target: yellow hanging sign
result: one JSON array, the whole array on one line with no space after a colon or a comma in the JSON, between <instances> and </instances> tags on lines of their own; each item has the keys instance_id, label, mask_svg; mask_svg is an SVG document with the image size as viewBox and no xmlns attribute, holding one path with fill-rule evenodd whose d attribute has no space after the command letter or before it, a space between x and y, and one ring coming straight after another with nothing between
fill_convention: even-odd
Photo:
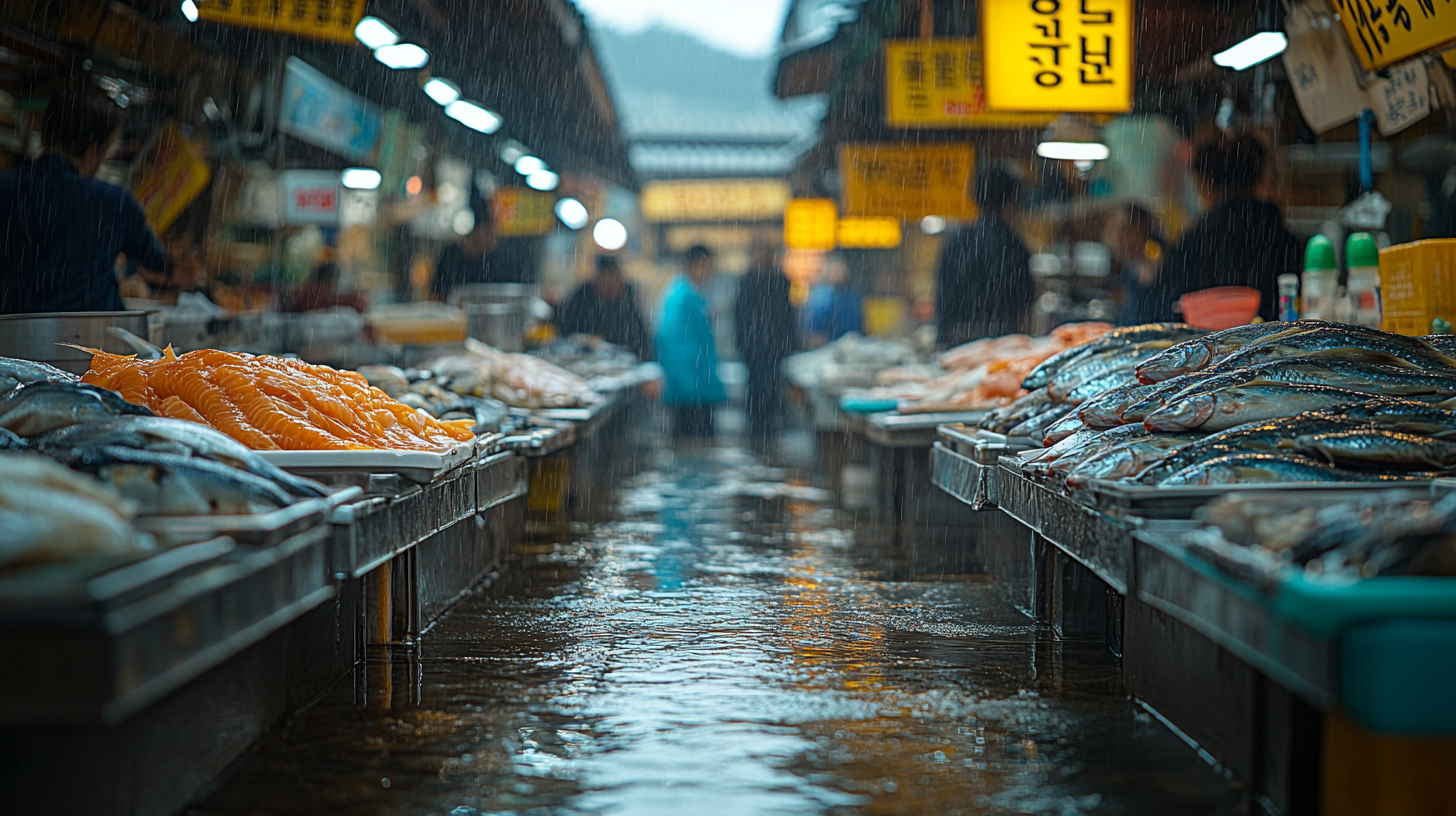
<instances>
[{"instance_id":1,"label":"yellow hanging sign","mask_svg":"<svg viewBox=\"0 0 1456 816\"><path fill-rule=\"evenodd\" d=\"M133 194L141 205L151 228L158 234L162 234L210 183L210 171L200 147L184 135L176 122L169 119L138 162L134 174Z\"/></svg>"},{"instance_id":2,"label":"yellow hanging sign","mask_svg":"<svg viewBox=\"0 0 1456 816\"><path fill-rule=\"evenodd\" d=\"M909 146L899 143L843 145L840 150L839 165L845 214L856 216L886 216L904 221L932 215L954 220L970 220L976 218L977 210L968 193L974 167L974 149L965 143L930 144Z\"/></svg>"},{"instance_id":3,"label":"yellow hanging sign","mask_svg":"<svg viewBox=\"0 0 1456 816\"><path fill-rule=\"evenodd\" d=\"M1042 127L1055 117L1043 113L1027 114L990 111L987 107L983 83L983 63L980 43L973 39L938 39L930 41L912 40L887 41L885 48L886 123L896 127L994 128Z\"/></svg>"},{"instance_id":4,"label":"yellow hanging sign","mask_svg":"<svg viewBox=\"0 0 1456 816\"><path fill-rule=\"evenodd\" d=\"M846 217L839 221L837 232L838 244L839 248L872 249L891 249L899 246L902 239L901 223L898 219L890 217Z\"/></svg>"},{"instance_id":5,"label":"yellow hanging sign","mask_svg":"<svg viewBox=\"0 0 1456 816\"><path fill-rule=\"evenodd\" d=\"M832 199L794 199L789 201L784 211L784 242L787 249L832 251L836 245L836 231L838 220L838 207Z\"/></svg>"},{"instance_id":6,"label":"yellow hanging sign","mask_svg":"<svg viewBox=\"0 0 1456 816\"><path fill-rule=\"evenodd\" d=\"M557 226L554 211L555 197L551 194L520 187L503 187L495 190L492 202L492 210L497 235L504 237L547 235Z\"/></svg>"},{"instance_id":7,"label":"yellow hanging sign","mask_svg":"<svg viewBox=\"0 0 1456 816\"><path fill-rule=\"evenodd\" d=\"M353 31L364 14L365 0L195 0L200 20L214 23L275 31L296 36L350 43L355 42Z\"/></svg>"},{"instance_id":8,"label":"yellow hanging sign","mask_svg":"<svg viewBox=\"0 0 1456 816\"><path fill-rule=\"evenodd\" d=\"M1456 7L1446 0L1331 0L1357 57L1365 69L1371 71L1388 66L1456 39Z\"/></svg>"},{"instance_id":9,"label":"yellow hanging sign","mask_svg":"<svg viewBox=\"0 0 1456 816\"><path fill-rule=\"evenodd\" d=\"M782 215L792 193L787 182L770 179L712 179L706 180L655 181L645 184L638 199L644 219L653 222L724 221L758 221L775 220Z\"/></svg>"},{"instance_id":10,"label":"yellow hanging sign","mask_svg":"<svg viewBox=\"0 0 1456 816\"><path fill-rule=\"evenodd\" d=\"M1132 110L1133 74L1133 0L981 0L981 30L985 53L985 89L987 106L992 110L1067 113L1120 113Z\"/></svg>"}]
</instances>

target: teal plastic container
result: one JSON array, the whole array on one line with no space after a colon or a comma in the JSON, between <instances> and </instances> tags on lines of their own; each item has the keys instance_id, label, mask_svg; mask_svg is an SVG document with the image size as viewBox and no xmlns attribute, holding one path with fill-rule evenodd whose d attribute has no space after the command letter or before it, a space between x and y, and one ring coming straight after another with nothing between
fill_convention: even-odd
<instances>
[{"instance_id":1,"label":"teal plastic container","mask_svg":"<svg viewBox=\"0 0 1456 816\"><path fill-rule=\"evenodd\" d=\"M1419 736L1449 736L1456 733L1456 620L1394 620L1351 628L1342 638L1340 656L1341 703L1346 712L1364 727L1375 732Z\"/></svg>"},{"instance_id":2,"label":"teal plastic container","mask_svg":"<svg viewBox=\"0 0 1456 816\"><path fill-rule=\"evenodd\" d=\"M840 407L845 411L852 414L862 415L894 411L898 406L898 401L894 400L874 399L845 395L840 398Z\"/></svg>"}]
</instances>

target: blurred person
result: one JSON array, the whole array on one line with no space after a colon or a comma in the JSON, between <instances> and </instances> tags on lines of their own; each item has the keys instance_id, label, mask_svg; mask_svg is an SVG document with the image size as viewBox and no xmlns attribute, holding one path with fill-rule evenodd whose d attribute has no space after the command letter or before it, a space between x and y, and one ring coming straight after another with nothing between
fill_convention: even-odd
<instances>
[{"instance_id":1,"label":"blurred person","mask_svg":"<svg viewBox=\"0 0 1456 816\"><path fill-rule=\"evenodd\" d=\"M808 347L818 348L847 334L863 332L863 304L860 292L848 282L848 267L843 259L835 254L825 258L823 279L812 288L804 308L804 330Z\"/></svg>"},{"instance_id":2,"label":"blurred person","mask_svg":"<svg viewBox=\"0 0 1456 816\"><path fill-rule=\"evenodd\" d=\"M684 272L670 283L665 293L655 339L658 360L664 371L663 403L672 411L674 438L696 440L715 436L714 407L726 401L726 392L717 370L718 359L706 291L715 270L715 259L712 251L701 244L688 248L684 261Z\"/></svg>"},{"instance_id":3,"label":"blurred person","mask_svg":"<svg viewBox=\"0 0 1456 816\"><path fill-rule=\"evenodd\" d=\"M1152 212L1137 204L1127 204L1114 211L1108 223L1108 244L1122 264L1121 285L1123 296L1120 324L1126 326L1154 322L1155 314L1150 308L1149 297L1156 283L1163 254L1161 235Z\"/></svg>"},{"instance_id":4,"label":"blurred person","mask_svg":"<svg viewBox=\"0 0 1456 816\"><path fill-rule=\"evenodd\" d=\"M745 406L750 437L754 442L765 443L778 428L783 413L780 362L794 350L797 323L790 297L790 282L777 265L774 248L761 238L751 245L749 270L740 278L734 309L734 340L748 370Z\"/></svg>"},{"instance_id":5,"label":"blurred person","mask_svg":"<svg viewBox=\"0 0 1456 816\"><path fill-rule=\"evenodd\" d=\"M362 293L341 293L338 288L339 278L338 267L332 262L325 262L315 267L308 281L294 288L289 297L284 311L293 312L305 312L342 307L350 308L362 314L368 309Z\"/></svg>"},{"instance_id":6,"label":"blurred person","mask_svg":"<svg viewBox=\"0 0 1456 816\"><path fill-rule=\"evenodd\" d=\"M431 282L432 295L439 300L447 300L455 289L464 285L490 283L522 283L528 280L523 269L501 251L493 220L488 214L490 208L482 206L477 212L477 219L471 231L460 241L449 245L439 256Z\"/></svg>"},{"instance_id":7,"label":"blurred person","mask_svg":"<svg viewBox=\"0 0 1456 816\"><path fill-rule=\"evenodd\" d=\"M1196 149L1191 168L1208 212L1186 232L1166 255L1154 289L1148 294L1149 314L1155 320L1171 320L1177 318L1175 306L1182 295L1215 287L1244 285L1261 291L1260 314L1267 319L1277 318L1277 277L1284 273L1299 273L1302 264L1299 242L1285 226L1279 206L1255 197L1266 168L1268 152L1263 142L1253 134L1225 130Z\"/></svg>"},{"instance_id":8,"label":"blurred person","mask_svg":"<svg viewBox=\"0 0 1456 816\"><path fill-rule=\"evenodd\" d=\"M1012 226L1020 210L1021 182L1006 169L995 163L978 170L971 192L981 213L975 222L956 230L948 239L942 251L937 274L938 344L948 348L983 337L993 337L1023 331L1027 327L1036 290L1029 268L1030 254Z\"/></svg>"},{"instance_id":9,"label":"blurred person","mask_svg":"<svg viewBox=\"0 0 1456 816\"><path fill-rule=\"evenodd\" d=\"M561 335L580 334L594 335L608 342L625 348L642 360L650 359L649 340L643 319L639 310L636 287L626 280L617 257L608 255L598 255L596 263L596 273L593 279L579 286L566 301L560 312L559 327Z\"/></svg>"},{"instance_id":10,"label":"blurred person","mask_svg":"<svg viewBox=\"0 0 1456 816\"><path fill-rule=\"evenodd\" d=\"M121 113L109 100L74 96L54 97L41 129L42 156L0 176L0 313L92 311L118 311L124 308L116 266L117 256L124 253L129 263L171 276L174 265L148 224L142 208L131 192L93 177L112 151L122 128Z\"/></svg>"}]
</instances>

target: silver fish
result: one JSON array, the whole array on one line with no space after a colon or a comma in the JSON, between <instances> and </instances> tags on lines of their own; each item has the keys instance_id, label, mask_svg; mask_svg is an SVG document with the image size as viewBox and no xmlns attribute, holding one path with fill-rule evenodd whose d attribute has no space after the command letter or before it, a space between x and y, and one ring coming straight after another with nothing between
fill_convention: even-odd
<instances>
[{"instance_id":1,"label":"silver fish","mask_svg":"<svg viewBox=\"0 0 1456 816\"><path fill-rule=\"evenodd\" d=\"M1099 378L1114 371L1131 370L1148 357L1172 346L1172 340L1151 340L1124 346L1114 346L1088 356L1064 368L1053 377L1047 387L1050 395L1054 401L1061 402L1066 400L1068 394L1084 382Z\"/></svg>"},{"instance_id":2,"label":"silver fish","mask_svg":"<svg viewBox=\"0 0 1456 816\"><path fill-rule=\"evenodd\" d=\"M1056 373L1077 361L1109 348L1130 345L1151 340L1171 340L1175 342L1208 333L1204 330L1178 323L1156 323L1117 328L1095 339L1059 352L1041 363L1023 380L1022 387L1029 391L1045 387Z\"/></svg>"},{"instance_id":3,"label":"silver fish","mask_svg":"<svg viewBox=\"0 0 1456 816\"><path fill-rule=\"evenodd\" d=\"M1253 365L1271 360L1309 357L1410 367L1449 373L1456 368L1456 360L1437 351L1418 339L1365 328L1333 324L1270 338L1230 355L1221 364L1225 369Z\"/></svg>"},{"instance_id":4,"label":"silver fish","mask_svg":"<svg viewBox=\"0 0 1456 816\"><path fill-rule=\"evenodd\" d=\"M1401 481L1420 477L1406 474L1391 474L1341 469L1295 454L1241 453L1212 459L1182 470L1160 483L1165 486L1194 485L1219 485L1253 483L1335 482Z\"/></svg>"},{"instance_id":5,"label":"silver fish","mask_svg":"<svg viewBox=\"0 0 1456 816\"><path fill-rule=\"evenodd\" d=\"M1305 384L1267 383L1260 382L1237 385L1214 392L1199 394L1173 402L1149 415L1143 424L1150 430L1165 432L1198 429L1208 432L1225 430L1247 423L1292 416L1304 412L1366 401L1371 395L1344 388Z\"/></svg>"},{"instance_id":6,"label":"silver fish","mask_svg":"<svg viewBox=\"0 0 1456 816\"><path fill-rule=\"evenodd\" d=\"M1043 432L1043 444L1047 446L1055 445L1075 434L1086 429L1085 423L1074 413L1069 413L1045 428Z\"/></svg>"},{"instance_id":7,"label":"silver fish","mask_svg":"<svg viewBox=\"0 0 1456 816\"><path fill-rule=\"evenodd\" d=\"M1048 472L1054 465L1065 471L1088 457L1100 452L1152 434L1140 425L1130 425L1104 431L1084 431L1067 438L1051 447L1049 455L1038 460L1035 464L1042 473Z\"/></svg>"},{"instance_id":8,"label":"silver fish","mask_svg":"<svg viewBox=\"0 0 1456 816\"><path fill-rule=\"evenodd\" d=\"M291 474L266 461L255 452L222 433L197 423L161 417L119 416L100 422L73 426L52 432L35 440L35 445L43 450L112 446L185 453L199 456L244 470L256 476L272 481L294 495L304 497L321 497L327 493L318 483Z\"/></svg>"},{"instance_id":9,"label":"silver fish","mask_svg":"<svg viewBox=\"0 0 1456 816\"><path fill-rule=\"evenodd\" d=\"M1078 415L1089 428L1108 429L1123 424L1122 414L1128 408L1151 396L1163 387L1161 384L1145 384L1134 382L1114 388L1084 402L1078 408Z\"/></svg>"},{"instance_id":10,"label":"silver fish","mask_svg":"<svg viewBox=\"0 0 1456 816\"><path fill-rule=\"evenodd\" d=\"M75 469L91 473L117 487L123 496L138 503L139 512L145 515L221 515L248 514L289 504L293 500L282 488L270 481L220 463L196 457L113 446L71 449L60 458Z\"/></svg>"},{"instance_id":11,"label":"silver fish","mask_svg":"<svg viewBox=\"0 0 1456 816\"><path fill-rule=\"evenodd\" d=\"M33 437L76 424L100 422L124 413L131 413L150 416L151 412L146 408L127 403L117 394L97 387L81 384L39 381L17 387L0 399L0 427L26 438Z\"/></svg>"},{"instance_id":12,"label":"silver fish","mask_svg":"<svg viewBox=\"0 0 1456 816\"><path fill-rule=\"evenodd\" d=\"M1182 342L1149 358L1137 367L1137 378L1144 383L1160 382L1214 364L1245 347L1283 334L1305 330L1300 323L1268 322L1231 328Z\"/></svg>"},{"instance_id":13,"label":"silver fish","mask_svg":"<svg viewBox=\"0 0 1456 816\"><path fill-rule=\"evenodd\" d=\"M1196 437L1172 434L1156 434L1099 452L1074 466L1066 475L1066 482L1069 487L1080 487L1093 480L1108 480L1128 478L1159 462L1195 441Z\"/></svg>"},{"instance_id":14,"label":"silver fish","mask_svg":"<svg viewBox=\"0 0 1456 816\"><path fill-rule=\"evenodd\" d=\"M1132 477L1143 484L1156 484L1176 472L1204 461L1236 453L1275 451L1281 443L1302 434L1329 433L1366 427L1371 423L1365 421L1313 414L1302 414L1297 416L1244 425L1201 438L1174 452L1164 459L1149 465Z\"/></svg>"},{"instance_id":15,"label":"silver fish","mask_svg":"<svg viewBox=\"0 0 1456 816\"><path fill-rule=\"evenodd\" d=\"M1331 433L1305 434L1280 442L1280 447L1343 466L1391 469L1448 470L1456 467L1456 441L1438 439L1388 428L1372 427Z\"/></svg>"},{"instance_id":16,"label":"silver fish","mask_svg":"<svg viewBox=\"0 0 1456 816\"><path fill-rule=\"evenodd\" d=\"M60 382L74 382L80 379L75 375L44 363L14 358L0 357L0 381L9 383L7 390L17 385L49 380Z\"/></svg>"}]
</instances>

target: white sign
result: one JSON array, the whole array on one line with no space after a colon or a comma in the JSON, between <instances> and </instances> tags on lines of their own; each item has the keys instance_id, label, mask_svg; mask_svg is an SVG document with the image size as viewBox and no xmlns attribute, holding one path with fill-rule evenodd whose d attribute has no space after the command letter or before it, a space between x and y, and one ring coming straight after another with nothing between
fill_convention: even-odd
<instances>
[{"instance_id":1,"label":"white sign","mask_svg":"<svg viewBox=\"0 0 1456 816\"><path fill-rule=\"evenodd\" d=\"M1317 134L1357 118L1367 105L1366 98L1358 83L1356 64L1345 41L1334 29L1322 4L1315 6L1305 2L1290 10L1286 18L1288 45L1282 57L1290 83L1300 110L1306 121Z\"/></svg>"},{"instance_id":2,"label":"white sign","mask_svg":"<svg viewBox=\"0 0 1456 816\"><path fill-rule=\"evenodd\" d=\"M1426 67L1420 58L1389 67L1388 78L1380 78L1367 89L1369 104L1375 115L1380 133L1385 136L1397 133L1429 115L1431 109L1430 88Z\"/></svg>"},{"instance_id":3,"label":"white sign","mask_svg":"<svg viewBox=\"0 0 1456 816\"><path fill-rule=\"evenodd\" d=\"M338 171L318 170L290 170L279 173L284 222L288 224L302 224L337 225L339 221L340 197L341 188Z\"/></svg>"}]
</instances>

